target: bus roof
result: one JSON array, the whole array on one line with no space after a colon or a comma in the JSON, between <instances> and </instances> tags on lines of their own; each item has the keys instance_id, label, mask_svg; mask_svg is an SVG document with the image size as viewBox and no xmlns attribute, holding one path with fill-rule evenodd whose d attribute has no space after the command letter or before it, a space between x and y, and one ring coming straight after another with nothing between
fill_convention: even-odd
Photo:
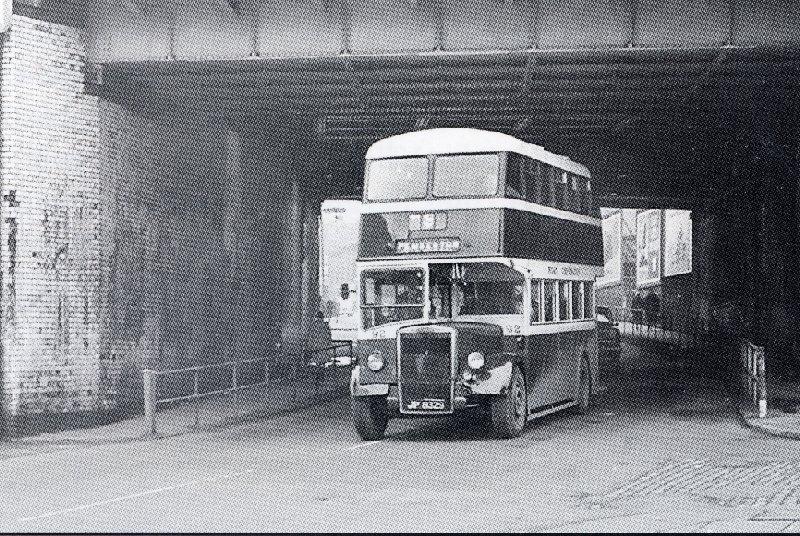
<instances>
[{"instance_id":1,"label":"bus roof","mask_svg":"<svg viewBox=\"0 0 800 536\"><path fill-rule=\"evenodd\" d=\"M366 154L367 160L408 156L419 156L431 154L448 154L494 152L508 151L527 156L589 179L591 175L586 167L563 156L548 152L541 146L525 142L507 134L471 128L435 128L396 135L378 141L371 145Z\"/></svg>"}]
</instances>

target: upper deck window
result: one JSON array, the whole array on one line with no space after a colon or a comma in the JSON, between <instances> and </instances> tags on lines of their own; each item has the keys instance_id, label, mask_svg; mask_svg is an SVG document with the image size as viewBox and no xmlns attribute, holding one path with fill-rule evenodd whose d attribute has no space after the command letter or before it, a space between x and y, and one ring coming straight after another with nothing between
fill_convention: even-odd
<instances>
[{"instance_id":1,"label":"upper deck window","mask_svg":"<svg viewBox=\"0 0 800 536\"><path fill-rule=\"evenodd\" d=\"M493 154L475 154L444 156L437 156L434 163L434 174L433 195L440 198L453 197L476 197L493 196L497 194L500 169L500 154Z\"/></svg>"},{"instance_id":2,"label":"upper deck window","mask_svg":"<svg viewBox=\"0 0 800 536\"><path fill-rule=\"evenodd\" d=\"M368 165L367 194L367 199L375 201L380 200L422 199L426 196L428 179L428 157L414 157L412 158L395 158L370 161Z\"/></svg>"}]
</instances>

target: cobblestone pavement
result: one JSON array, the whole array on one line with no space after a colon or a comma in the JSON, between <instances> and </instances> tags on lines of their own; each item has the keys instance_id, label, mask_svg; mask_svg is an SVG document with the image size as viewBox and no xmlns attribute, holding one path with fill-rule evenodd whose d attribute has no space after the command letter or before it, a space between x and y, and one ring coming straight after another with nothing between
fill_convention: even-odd
<instances>
[{"instance_id":1,"label":"cobblestone pavement","mask_svg":"<svg viewBox=\"0 0 800 536\"><path fill-rule=\"evenodd\" d=\"M11 531L271 531L610 531L800 531L800 442L760 434L742 426L722 387L626 347L625 371L609 380L609 386L588 415L557 414L529 424L521 438L502 442L469 420L394 420L383 442L360 442L351 429L347 399L254 423L147 442L17 450L0 448L0 530Z\"/></svg>"}]
</instances>

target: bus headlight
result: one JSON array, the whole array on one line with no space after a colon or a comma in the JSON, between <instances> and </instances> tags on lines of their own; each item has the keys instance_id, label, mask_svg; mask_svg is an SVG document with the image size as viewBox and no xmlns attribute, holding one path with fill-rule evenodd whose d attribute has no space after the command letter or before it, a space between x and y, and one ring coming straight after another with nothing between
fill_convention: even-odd
<instances>
[{"instance_id":1,"label":"bus headlight","mask_svg":"<svg viewBox=\"0 0 800 536\"><path fill-rule=\"evenodd\" d=\"M484 364L485 360L483 354L479 352L473 352L468 355L467 360L468 365L471 369L476 370L480 369Z\"/></svg>"},{"instance_id":2,"label":"bus headlight","mask_svg":"<svg viewBox=\"0 0 800 536\"><path fill-rule=\"evenodd\" d=\"M375 372L380 371L384 366L384 361L382 356L379 351L371 354L367 358L367 365L369 369Z\"/></svg>"}]
</instances>

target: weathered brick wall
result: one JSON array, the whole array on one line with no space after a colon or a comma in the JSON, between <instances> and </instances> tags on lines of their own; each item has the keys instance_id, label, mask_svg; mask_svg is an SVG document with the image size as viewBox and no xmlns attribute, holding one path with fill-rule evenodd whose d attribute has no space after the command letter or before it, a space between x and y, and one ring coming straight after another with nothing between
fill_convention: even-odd
<instances>
[{"instance_id":1,"label":"weathered brick wall","mask_svg":"<svg viewBox=\"0 0 800 536\"><path fill-rule=\"evenodd\" d=\"M313 313L314 280L317 198L305 188L303 151L296 134L265 124L237 134L218 117L196 112L150 112L86 95L84 84L84 55L81 37L75 29L17 16L2 49L2 222L0 226L2 273L2 390L6 415L15 423L32 415L83 414L116 409L136 409L141 403L141 370L144 365L161 369L273 355L274 375L282 373L275 344L297 348L305 316Z\"/></svg>"},{"instance_id":2,"label":"weathered brick wall","mask_svg":"<svg viewBox=\"0 0 800 536\"><path fill-rule=\"evenodd\" d=\"M2 138L2 220L0 224L0 257L2 264L2 388L7 412L12 416L23 414L95 410L98 387L100 276L100 242L98 231L100 212L100 183L97 154L98 115L97 98L84 94L84 52L77 30L15 15L12 29L5 37L2 48L1 120Z\"/></svg>"}]
</instances>

